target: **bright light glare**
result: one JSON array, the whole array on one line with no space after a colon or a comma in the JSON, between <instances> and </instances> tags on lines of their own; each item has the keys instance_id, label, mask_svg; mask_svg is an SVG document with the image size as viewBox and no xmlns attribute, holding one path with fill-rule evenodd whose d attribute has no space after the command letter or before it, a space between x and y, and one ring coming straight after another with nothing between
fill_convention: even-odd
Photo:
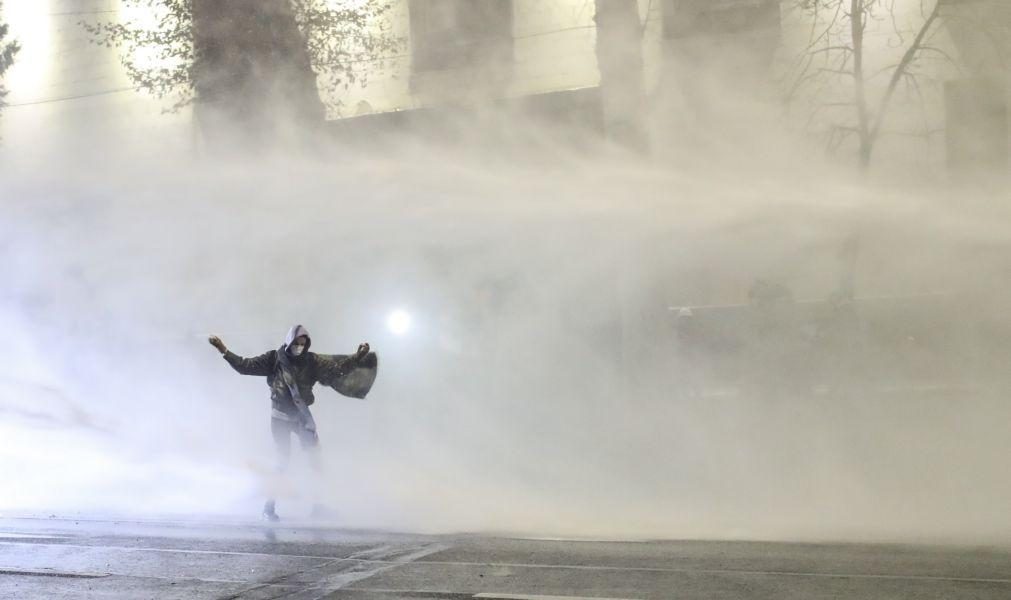
<instances>
[{"instance_id":1,"label":"bright light glare","mask_svg":"<svg viewBox=\"0 0 1011 600\"><path fill-rule=\"evenodd\" d=\"M387 320L387 326L392 333L399 336L407 333L411 326L411 317L406 311L400 310L396 310L390 314Z\"/></svg>"},{"instance_id":2,"label":"bright light glare","mask_svg":"<svg viewBox=\"0 0 1011 600\"><path fill-rule=\"evenodd\" d=\"M7 100L15 103L27 100L34 100L45 96L50 86L55 53L52 41L52 34L56 29L52 16L48 14L52 10L43 2L0 2L0 21L6 20L10 27L10 34L5 41L16 40L21 46L21 51L16 55L14 63L10 70L5 76L5 84L11 95Z\"/></svg>"}]
</instances>

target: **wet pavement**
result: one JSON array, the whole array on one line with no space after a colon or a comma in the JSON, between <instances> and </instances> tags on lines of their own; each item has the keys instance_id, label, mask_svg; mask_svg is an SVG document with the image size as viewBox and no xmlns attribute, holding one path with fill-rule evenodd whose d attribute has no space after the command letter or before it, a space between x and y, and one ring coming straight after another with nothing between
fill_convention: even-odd
<instances>
[{"instance_id":1,"label":"wet pavement","mask_svg":"<svg viewBox=\"0 0 1011 600\"><path fill-rule=\"evenodd\" d=\"M0 518L0 598L221 599L449 599L552 600L585 598L636 599L944 599L961 598L1005 600L1011 597L1011 548L991 547L700 541L622 542L541 540L478 536L423 536L354 531L289 524L269 525L235 522L74 520L55 518Z\"/></svg>"}]
</instances>

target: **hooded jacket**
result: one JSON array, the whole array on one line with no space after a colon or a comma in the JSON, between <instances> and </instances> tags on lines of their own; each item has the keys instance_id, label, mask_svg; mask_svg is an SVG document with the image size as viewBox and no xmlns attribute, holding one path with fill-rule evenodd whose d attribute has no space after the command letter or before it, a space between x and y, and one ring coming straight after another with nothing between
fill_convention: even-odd
<instances>
[{"instance_id":1,"label":"hooded jacket","mask_svg":"<svg viewBox=\"0 0 1011 600\"><path fill-rule=\"evenodd\" d=\"M377 356L371 352L360 359L353 355L327 355L310 352L311 338L307 330L301 325L295 325L289 331L281 347L251 358L244 358L227 350L223 356L232 368L240 374L266 377L271 391L272 408L277 413L281 413L292 420L300 420L300 411L293 397L292 391L284 381L282 361L286 363L293 380L293 385L306 406L314 403L313 387L317 382L330 387L342 395L357 398L365 398L375 380L378 363ZM287 351L290 346L300 335L307 338L306 348L300 356L293 356Z\"/></svg>"}]
</instances>

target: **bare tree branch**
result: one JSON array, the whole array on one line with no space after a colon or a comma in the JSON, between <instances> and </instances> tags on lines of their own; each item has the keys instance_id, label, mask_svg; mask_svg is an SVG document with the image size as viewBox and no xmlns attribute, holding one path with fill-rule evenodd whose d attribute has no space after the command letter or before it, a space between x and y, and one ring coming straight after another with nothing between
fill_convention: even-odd
<instances>
[{"instance_id":1,"label":"bare tree branch","mask_svg":"<svg viewBox=\"0 0 1011 600\"><path fill-rule=\"evenodd\" d=\"M930 42L940 29L936 27L942 7L947 0L934 0L929 11L921 0L921 9L924 19L918 28L906 29L897 12L899 4L894 0L799 0L793 5L807 12L814 21L811 31L818 43L808 43L794 63L802 67L790 83L786 96L788 102L800 97L802 88L808 89L805 97L815 99L806 127L809 131L820 120L837 115L829 109L848 108L851 112L852 123L837 123L829 136L831 147L836 148L854 133L859 141L858 156L861 169L866 169L869 165L885 119L893 103L900 83L905 83L903 90L911 99L925 103L919 79L924 77L915 67L917 60L943 59L957 66L955 59L941 47ZM872 36L879 35L877 24L890 21L892 31L885 43L891 48L902 49L898 61L868 73L867 48ZM872 98L869 83L883 75L889 76L880 98ZM843 101L833 99L840 81L852 81L852 87L847 87L850 99ZM833 18L827 27L818 20L832 10Z\"/></svg>"},{"instance_id":2,"label":"bare tree branch","mask_svg":"<svg viewBox=\"0 0 1011 600\"><path fill-rule=\"evenodd\" d=\"M879 133L886 113L895 91L896 86L908 67L912 63L920 49L924 39L933 26L939 15L943 0L936 0L934 7L927 19L925 20L912 44L908 47L901 60L894 72L887 89L879 105L875 123L871 132L871 140L875 139Z\"/></svg>"}]
</instances>

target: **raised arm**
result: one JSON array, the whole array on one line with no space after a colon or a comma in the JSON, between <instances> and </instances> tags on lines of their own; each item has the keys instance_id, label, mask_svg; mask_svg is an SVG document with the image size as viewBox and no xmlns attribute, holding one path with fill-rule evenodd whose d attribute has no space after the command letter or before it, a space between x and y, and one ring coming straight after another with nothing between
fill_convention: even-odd
<instances>
[{"instance_id":1,"label":"raised arm","mask_svg":"<svg viewBox=\"0 0 1011 600\"><path fill-rule=\"evenodd\" d=\"M234 370L243 375L265 376L269 376L273 373L276 361L276 351L272 350L258 356L250 358L246 358L239 356L228 350L219 337L215 336L211 336L208 341L213 346L221 353L223 357Z\"/></svg>"}]
</instances>

